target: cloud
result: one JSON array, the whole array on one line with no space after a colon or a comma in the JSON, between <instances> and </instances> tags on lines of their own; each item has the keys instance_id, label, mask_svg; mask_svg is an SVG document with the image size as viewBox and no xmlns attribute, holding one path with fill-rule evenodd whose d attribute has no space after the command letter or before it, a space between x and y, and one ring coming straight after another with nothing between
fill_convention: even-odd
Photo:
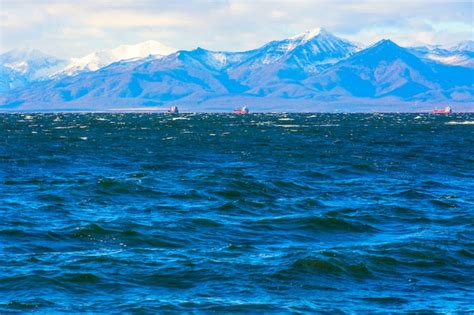
<instances>
[{"instance_id":1,"label":"cloud","mask_svg":"<svg viewBox=\"0 0 474 315\"><path fill-rule=\"evenodd\" d=\"M373 43L382 38L390 38L404 46L424 44L451 44L456 41L473 38L473 9L471 1L383 0L336 1L322 0L280 0L276 1L258 0L199 0L179 1L125 0L84 0L80 1L66 0L0 0L0 47L1 51L23 46L36 47L51 54L68 57L85 55L91 51L110 48L125 43L135 43L143 40L152 39L160 41L167 45L184 49L191 49L199 46L217 50L242 50L254 48L271 40L284 38L317 27L322 26L342 37L367 44Z\"/></svg>"},{"instance_id":2,"label":"cloud","mask_svg":"<svg viewBox=\"0 0 474 315\"><path fill-rule=\"evenodd\" d=\"M189 27L194 25L198 22L191 16L187 16L183 14L176 13L162 14L149 14L137 12L120 11L111 13L107 12L92 14L86 17L82 20L83 24L103 28L119 28L142 27L152 27L156 26L165 27L182 27L186 26Z\"/></svg>"}]
</instances>

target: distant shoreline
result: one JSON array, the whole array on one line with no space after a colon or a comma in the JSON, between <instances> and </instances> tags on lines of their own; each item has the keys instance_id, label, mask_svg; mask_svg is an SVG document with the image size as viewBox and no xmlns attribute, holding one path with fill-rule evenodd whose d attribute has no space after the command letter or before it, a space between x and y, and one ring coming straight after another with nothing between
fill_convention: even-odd
<instances>
[{"instance_id":1,"label":"distant shoreline","mask_svg":"<svg viewBox=\"0 0 474 315\"><path fill-rule=\"evenodd\" d=\"M3 114L103 114L132 113L138 113L159 114L170 115L193 114L227 114L239 116L243 116L234 114L230 111L192 111L180 110L180 114L175 114L169 113L163 110L154 110L126 109L122 110L118 109L112 110L40 110L26 110L22 111L20 110L4 111L0 110L0 115ZM246 115L259 114L427 114L439 116L443 116L443 114L433 114L432 111L253 111ZM474 114L474 109L471 111L457 111L445 116L452 116L458 114Z\"/></svg>"}]
</instances>

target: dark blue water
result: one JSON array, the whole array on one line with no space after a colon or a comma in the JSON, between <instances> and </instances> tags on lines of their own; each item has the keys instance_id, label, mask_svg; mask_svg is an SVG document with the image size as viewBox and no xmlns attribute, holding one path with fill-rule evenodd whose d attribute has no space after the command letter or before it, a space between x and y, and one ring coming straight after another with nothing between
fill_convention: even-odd
<instances>
[{"instance_id":1,"label":"dark blue water","mask_svg":"<svg viewBox=\"0 0 474 315\"><path fill-rule=\"evenodd\" d=\"M18 311L61 312L232 312L394 312L405 311L474 312L474 113L443 116L407 114L258 114L243 116L216 114L185 114L178 116L159 114L24 114L0 116L0 312Z\"/></svg>"}]
</instances>

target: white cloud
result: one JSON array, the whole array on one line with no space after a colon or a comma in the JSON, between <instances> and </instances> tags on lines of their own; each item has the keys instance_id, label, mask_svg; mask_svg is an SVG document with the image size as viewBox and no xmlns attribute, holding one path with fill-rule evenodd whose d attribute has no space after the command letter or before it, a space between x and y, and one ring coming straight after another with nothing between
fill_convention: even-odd
<instances>
[{"instance_id":1,"label":"white cloud","mask_svg":"<svg viewBox=\"0 0 474 315\"><path fill-rule=\"evenodd\" d=\"M151 14L136 12L130 12L121 10L123 11L106 12L98 13L93 13L82 19L83 24L96 27L109 28L120 28L143 27L151 27L155 26L166 27L182 27L186 26L189 27L194 25L198 22L193 17L178 13L160 14Z\"/></svg>"}]
</instances>

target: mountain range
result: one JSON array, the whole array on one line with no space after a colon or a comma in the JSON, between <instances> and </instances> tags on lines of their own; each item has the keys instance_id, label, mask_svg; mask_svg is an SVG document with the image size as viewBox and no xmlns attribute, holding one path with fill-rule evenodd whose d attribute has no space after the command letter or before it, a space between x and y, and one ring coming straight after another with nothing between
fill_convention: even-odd
<instances>
[{"instance_id":1,"label":"mountain range","mask_svg":"<svg viewBox=\"0 0 474 315\"><path fill-rule=\"evenodd\" d=\"M255 111L415 111L450 105L460 110L474 111L474 46L471 40L448 48L437 46L403 48L386 38L369 47L362 47L319 28L285 39L270 42L257 49L241 52L212 51L201 48L188 51L174 49L153 40L135 45L123 45L111 50L94 52L84 57L66 60L46 55L37 50L15 50L0 55L0 111L112 110L157 109L177 105L183 110L198 111L227 111L237 106L246 105Z\"/></svg>"}]
</instances>

